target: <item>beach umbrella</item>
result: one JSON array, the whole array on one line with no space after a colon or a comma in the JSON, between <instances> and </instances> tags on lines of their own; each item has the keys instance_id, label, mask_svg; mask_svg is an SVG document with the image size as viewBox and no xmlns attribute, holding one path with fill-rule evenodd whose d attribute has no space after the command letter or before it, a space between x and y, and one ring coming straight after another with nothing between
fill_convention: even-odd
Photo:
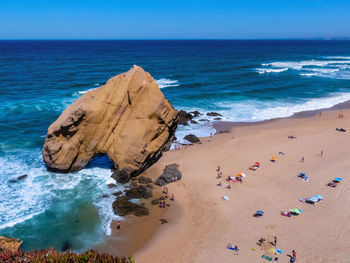
<instances>
[{"instance_id":1,"label":"beach umbrella","mask_svg":"<svg viewBox=\"0 0 350 263\"><path fill-rule=\"evenodd\" d=\"M303 173L300 173L301 176L305 176L307 174Z\"/></svg>"},{"instance_id":2,"label":"beach umbrella","mask_svg":"<svg viewBox=\"0 0 350 263\"><path fill-rule=\"evenodd\" d=\"M255 165L260 165L260 163L259 162L255 162Z\"/></svg>"},{"instance_id":3,"label":"beach umbrella","mask_svg":"<svg viewBox=\"0 0 350 263\"><path fill-rule=\"evenodd\" d=\"M241 171L241 176L244 177L246 177L246 175L242 172Z\"/></svg>"},{"instance_id":4,"label":"beach umbrella","mask_svg":"<svg viewBox=\"0 0 350 263\"><path fill-rule=\"evenodd\" d=\"M277 160L277 157L273 157L270 159L274 160Z\"/></svg>"},{"instance_id":5,"label":"beach umbrella","mask_svg":"<svg viewBox=\"0 0 350 263\"><path fill-rule=\"evenodd\" d=\"M257 210L256 213L256 214L261 215L265 214L263 213L265 212L261 210Z\"/></svg>"},{"instance_id":6,"label":"beach umbrella","mask_svg":"<svg viewBox=\"0 0 350 263\"><path fill-rule=\"evenodd\" d=\"M319 200L319 198L314 196L312 197L305 199L313 202L318 202Z\"/></svg>"},{"instance_id":7,"label":"beach umbrella","mask_svg":"<svg viewBox=\"0 0 350 263\"><path fill-rule=\"evenodd\" d=\"M341 180L342 182L342 178L335 178L334 181L340 182Z\"/></svg>"}]
</instances>

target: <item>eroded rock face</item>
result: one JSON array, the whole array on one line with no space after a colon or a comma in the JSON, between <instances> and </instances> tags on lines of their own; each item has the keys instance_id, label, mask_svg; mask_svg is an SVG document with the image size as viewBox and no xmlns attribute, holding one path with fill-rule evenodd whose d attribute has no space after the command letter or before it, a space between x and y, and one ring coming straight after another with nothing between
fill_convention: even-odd
<instances>
[{"instance_id":1,"label":"eroded rock face","mask_svg":"<svg viewBox=\"0 0 350 263\"><path fill-rule=\"evenodd\" d=\"M177 125L177 112L164 97L157 84L150 74L144 71L141 67L134 66L129 71L111 78L105 85L86 93L67 108L55 122L49 127L42 153L48 169L57 172L68 172L77 171L81 169L98 154L107 154L119 172L118 177L127 174L122 180L127 181L128 177L138 174L155 162L172 139Z\"/></svg>"},{"instance_id":2,"label":"eroded rock face","mask_svg":"<svg viewBox=\"0 0 350 263\"><path fill-rule=\"evenodd\" d=\"M0 251L7 251L14 252L18 251L18 250L21 245L23 241L21 241L18 239L6 237L0 236Z\"/></svg>"}]
</instances>

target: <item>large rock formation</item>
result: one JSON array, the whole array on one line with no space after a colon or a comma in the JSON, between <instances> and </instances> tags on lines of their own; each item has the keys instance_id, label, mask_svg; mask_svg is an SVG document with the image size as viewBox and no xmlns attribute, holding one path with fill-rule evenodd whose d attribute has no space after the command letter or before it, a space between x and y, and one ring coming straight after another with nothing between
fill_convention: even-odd
<instances>
[{"instance_id":1,"label":"large rock formation","mask_svg":"<svg viewBox=\"0 0 350 263\"><path fill-rule=\"evenodd\" d=\"M133 66L128 72L120 74L110 79L105 85L86 93L67 108L55 122L49 127L42 153L48 169L57 172L70 172L80 170L97 155L106 153L115 166L116 170L128 176L137 175L156 161L172 139L177 125L177 112L164 97L157 84L150 74L144 71L141 67Z\"/></svg>"}]
</instances>

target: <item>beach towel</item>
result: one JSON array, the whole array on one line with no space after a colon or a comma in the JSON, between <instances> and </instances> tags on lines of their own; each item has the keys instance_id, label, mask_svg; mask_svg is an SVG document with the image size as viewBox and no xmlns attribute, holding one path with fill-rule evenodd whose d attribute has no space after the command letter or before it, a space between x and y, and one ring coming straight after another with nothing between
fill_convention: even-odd
<instances>
[{"instance_id":1,"label":"beach towel","mask_svg":"<svg viewBox=\"0 0 350 263\"><path fill-rule=\"evenodd\" d=\"M272 258L268 256L264 255L262 255L262 258L268 260L268 261L272 261Z\"/></svg>"}]
</instances>

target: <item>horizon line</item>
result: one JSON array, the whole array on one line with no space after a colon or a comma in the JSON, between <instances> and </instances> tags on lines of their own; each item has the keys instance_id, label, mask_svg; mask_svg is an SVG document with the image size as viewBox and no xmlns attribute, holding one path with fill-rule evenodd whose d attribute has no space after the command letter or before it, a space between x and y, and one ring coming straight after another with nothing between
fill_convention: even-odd
<instances>
[{"instance_id":1,"label":"horizon line","mask_svg":"<svg viewBox=\"0 0 350 263\"><path fill-rule=\"evenodd\" d=\"M200 40L217 41L219 40L224 41L247 41L268 40L274 40L278 41L285 40L294 40L327 41L334 40L343 41L349 41L350 37L315 37L313 38L20 38L16 38L0 39L0 41L202 41Z\"/></svg>"}]
</instances>

